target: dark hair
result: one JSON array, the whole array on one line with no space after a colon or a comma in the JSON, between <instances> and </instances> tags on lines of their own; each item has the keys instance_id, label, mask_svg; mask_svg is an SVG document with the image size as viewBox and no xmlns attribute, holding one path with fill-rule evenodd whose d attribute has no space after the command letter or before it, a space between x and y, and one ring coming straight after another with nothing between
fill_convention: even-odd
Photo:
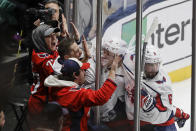
<instances>
[{"instance_id":1,"label":"dark hair","mask_svg":"<svg viewBox=\"0 0 196 131\"><path fill-rule=\"evenodd\" d=\"M76 76L79 76L80 72L80 70L78 71L72 73L73 74L68 74L64 75L62 74L57 77L62 80L73 81L75 80L75 77L72 75L75 73Z\"/></svg>"},{"instance_id":2,"label":"dark hair","mask_svg":"<svg viewBox=\"0 0 196 131\"><path fill-rule=\"evenodd\" d=\"M71 46L75 41L73 37L67 37L69 38L64 38L64 39L60 41L60 43L58 47L58 52L61 58L62 58L63 60L65 55L69 55L71 51L70 46L71 48Z\"/></svg>"},{"instance_id":3,"label":"dark hair","mask_svg":"<svg viewBox=\"0 0 196 131\"><path fill-rule=\"evenodd\" d=\"M55 3L59 5L59 6L63 8L63 5L60 1L56 0L44 0L43 3L45 5L51 3Z\"/></svg>"},{"instance_id":4,"label":"dark hair","mask_svg":"<svg viewBox=\"0 0 196 131\"><path fill-rule=\"evenodd\" d=\"M60 125L59 121L60 119L63 115L62 107L57 103L47 103L44 107L41 113L40 114L40 123L39 121L40 127L52 129L56 130L55 131L59 130L60 126L59 123Z\"/></svg>"},{"instance_id":5,"label":"dark hair","mask_svg":"<svg viewBox=\"0 0 196 131\"><path fill-rule=\"evenodd\" d=\"M57 120L59 118L63 115L62 108L58 103L49 103L45 104L45 105L43 109L42 114L42 115L48 119L49 120L54 121L52 120Z\"/></svg>"}]
</instances>

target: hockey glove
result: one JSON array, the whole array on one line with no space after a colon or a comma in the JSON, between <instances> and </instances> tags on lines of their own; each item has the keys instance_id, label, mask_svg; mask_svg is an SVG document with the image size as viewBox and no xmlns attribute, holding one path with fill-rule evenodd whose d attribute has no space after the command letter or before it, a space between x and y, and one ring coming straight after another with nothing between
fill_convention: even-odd
<instances>
[{"instance_id":1,"label":"hockey glove","mask_svg":"<svg viewBox=\"0 0 196 131\"><path fill-rule=\"evenodd\" d=\"M176 107L176 111L175 115L177 124L179 128L182 128L184 125L187 119L188 120L190 117L190 115L182 111L181 109L177 108Z\"/></svg>"},{"instance_id":2,"label":"hockey glove","mask_svg":"<svg viewBox=\"0 0 196 131\"><path fill-rule=\"evenodd\" d=\"M155 106L155 99L143 89L141 91L141 106L144 112L148 112L152 110Z\"/></svg>"},{"instance_id":3,"label":"hockey glove","mask_svg":"<svg viewBox=\"0 0 196 131\"><path fill-rule=\"evenodd\" d=\"M112 109L113 110L111 110L107 113L108 114L103 117L102 115L101 120L103 122L109 122L115 119L117 115L117 112L116 111Z\"/></svg>"}]
</instances>

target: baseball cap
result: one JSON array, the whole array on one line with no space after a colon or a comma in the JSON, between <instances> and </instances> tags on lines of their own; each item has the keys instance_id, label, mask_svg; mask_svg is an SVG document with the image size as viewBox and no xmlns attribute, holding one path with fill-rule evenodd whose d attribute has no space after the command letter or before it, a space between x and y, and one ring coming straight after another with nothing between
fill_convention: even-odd
<instances>
[{"instance_id":1,"label":"baseball cap","mask_svg":"<svg viewBox=\"0 0 196 131\"><path fill-rule=\"evenodd\" d=\"M60 29L58 27L54 28L51 27L49 28L44 32L44 36L49 36L50 34L60 32Z\"/></svg>"},{"instance_id":2,"label":"baseball cap","mask_svg":"<svg viewBox=\"0 0 196 131\"><path fill-rule=\"evenodd\" d=\"M76 58L70 58L68 59L63 61L62 64L63 65L61 69L61 73L64 75L73 74L71 73L76 72L80 70L81 69L83 69L84 70L89 68L90 67L90 63L83 63Z\"/></svg>"}]
</instances>

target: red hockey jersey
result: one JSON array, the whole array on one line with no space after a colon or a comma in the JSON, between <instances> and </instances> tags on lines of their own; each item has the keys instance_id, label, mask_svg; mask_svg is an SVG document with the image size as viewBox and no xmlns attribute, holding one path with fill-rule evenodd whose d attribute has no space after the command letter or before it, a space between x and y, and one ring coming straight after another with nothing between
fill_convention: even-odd
<instances>
[{"instance_id":1,"label":"red hockey jersey","mask_svg":"<svg viewBox=\"0 0 196 131\"><path fill-rule=\"evenodd\" d=\"M30 95L28 106L29 104L29 112L31 113L35 113L40 112L42 108L42 104L46 102L47 100L48 88L44 86L44 81L46 77L53 73L53 64L55 60L58 56L58 52L56 51L52 53L54 54L50 54L43 52L36 53L35 50L33 50L32 55L32 72L34 77L34 81L31 87L31 97Z\"/></svg>"}]
</instances>

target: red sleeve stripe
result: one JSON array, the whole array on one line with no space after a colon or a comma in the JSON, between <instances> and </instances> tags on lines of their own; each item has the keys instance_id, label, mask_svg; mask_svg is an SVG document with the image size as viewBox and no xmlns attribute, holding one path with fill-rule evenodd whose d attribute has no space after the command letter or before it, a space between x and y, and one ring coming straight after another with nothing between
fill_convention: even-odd
<instances>
[{"instance_id":1,"label":"red sleeve stripe","mask_svg":"<svg viewBox=\"0 0 196 131\"><path fill-rule=\"evenodd\" d=\"M156 105L155 105L160 112L164 112L168 109L165 107L164 108L163 102L162 104L161 98L159 94L158 93L155 99L156 99Z\"/></svg>"}]
</instances>

